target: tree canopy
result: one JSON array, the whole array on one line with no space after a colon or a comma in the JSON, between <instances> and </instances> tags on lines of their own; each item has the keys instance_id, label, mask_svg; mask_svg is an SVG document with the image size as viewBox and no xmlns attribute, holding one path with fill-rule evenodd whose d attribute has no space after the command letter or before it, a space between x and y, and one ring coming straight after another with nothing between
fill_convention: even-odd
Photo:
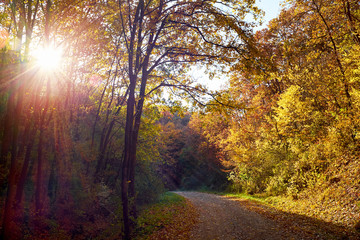
<instances>
[{"instance_id":1,"label":"tree canopy","mask_svg":"<svg viewBox=\"0 0 360 240\"><path fill-rule=\"evenodd\" d=\"M252 0L191 0L67 1L49 0L18 0L0 2L0 163L1 237L5 239L20 239L27 237L51 238L58 235L67 238L129 239L136 234L138 209L153 201L165 190L188 189L246 192L275 198L280 196L302 201L315 207L308 214L316 215L324 210L323 220L354 226L359 216L359 166L360 92L359 88L360 6L356 0L286 0L280 14L261 30L254 32L255 23L247 21L250 15L258 21L263 13ZM206 67L209 75L228 79L228 86L212 92L190 75L191 69Z\"/></svg>"}]
</instances>

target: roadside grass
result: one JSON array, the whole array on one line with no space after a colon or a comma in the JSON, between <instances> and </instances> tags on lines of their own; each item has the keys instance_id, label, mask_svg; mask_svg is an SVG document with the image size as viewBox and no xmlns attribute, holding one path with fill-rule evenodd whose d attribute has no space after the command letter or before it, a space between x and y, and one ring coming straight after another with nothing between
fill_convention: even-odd
<instances>
[{"instance_id":1,"label":"roadside grass","mask_svg":"<svg viewBox=\"0 0 360 240\"><path fill-rule=\"evenodd\" d=\"M157 203L147 206L141 211L137 220L137 227L136 227L134 239L140 240L147 239L168 239L189 239L188 233L195 222L194 214L196 216L196 211L188 201L183 197L171 192L167 192L161 195Z\"/></svg>"},{"instance_id":2,"label":"roadside grass","mask_svg":"<svg viewBox=\"0 0 360 240\"><path fill-rule=\"evenodd\" d=\"M255 201L264 204L269 205L269 204L266 197L263 197L251 195L244 193L222 193L221 195L228 197L235 198L240 198L242 199Z\"/></svg>"},{"instance_id":3,"label":"roadside grass","mask_svg":"<svg viewBox=\"0 0 360 240\"><path fill-rule=\"evenodd\" d=\"M268 197L259 195L252 195L244 193L243 193L223 192L207 190L202 190L199 192L214 194L223 196L231 198L236 198L258 202L262 204L270 206L269 202L267 201Z\"/></svg>"}]
</instances>

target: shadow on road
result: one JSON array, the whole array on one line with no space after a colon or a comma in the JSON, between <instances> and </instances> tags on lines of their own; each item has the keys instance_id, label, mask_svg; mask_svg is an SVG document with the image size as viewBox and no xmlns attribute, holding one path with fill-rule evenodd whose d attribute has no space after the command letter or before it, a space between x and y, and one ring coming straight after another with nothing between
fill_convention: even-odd
<instances>
[{"instance_id":1,"label":"shadow on road","mask_svg":"<svg viewBox=\"0 0 360 240\"><path fill-rule=\"evenodd\" d=\"M301 233L305 239L325 239L352 240L356 240L360 239L360 234L353 229L332 223L323 221L318 219L306 216L288 212L282 211L270 206L259 203L255 201L233 197L227 197L223 196L222 198L237 202L237 203L251 211L254 211L281 224L283 228L284 227L295 233Z\"/></svg>"}]
</instances>

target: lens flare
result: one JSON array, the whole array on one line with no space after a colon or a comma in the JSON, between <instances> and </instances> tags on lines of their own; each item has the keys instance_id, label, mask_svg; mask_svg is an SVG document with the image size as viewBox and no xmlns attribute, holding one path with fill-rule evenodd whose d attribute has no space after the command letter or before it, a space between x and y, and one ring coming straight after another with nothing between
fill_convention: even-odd
<instances>
[{"instance_id":1,"label":"lens flare","mask_svg":"<svg viewBox=\"0 0 360 240\"><path fill-rule=\"evenodd\" d=\"M9 33L4 29L3 30L0 26L0 49L4 48L9 37Z\"/></svg>"}]
</instances>

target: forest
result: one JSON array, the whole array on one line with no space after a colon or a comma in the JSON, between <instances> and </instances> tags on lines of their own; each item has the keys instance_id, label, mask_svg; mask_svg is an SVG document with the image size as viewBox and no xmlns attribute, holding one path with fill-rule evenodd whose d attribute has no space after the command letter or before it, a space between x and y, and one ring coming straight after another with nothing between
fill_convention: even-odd
<instances>
[{"instance_id":1,"label":"forest","mask_svg":"<svg viewBox=\"0 0 360 240\"><path fill-rule=\"evenodd\" d=\"M0 4L0 199L1 239L132 239L136 233L139 213L166 191L187 190L243 193L264 198L271 204L326 221L360 230L360 3L356 0L284 0L279 15L258 31L254 29L261 24L264 12L256 6L255 0L76 0L2 0ZM205 69L205 74L215 81L222 79L227 83L219 90L211 90L191 73L195 69Z\"/></svg>"}]
</instances>

